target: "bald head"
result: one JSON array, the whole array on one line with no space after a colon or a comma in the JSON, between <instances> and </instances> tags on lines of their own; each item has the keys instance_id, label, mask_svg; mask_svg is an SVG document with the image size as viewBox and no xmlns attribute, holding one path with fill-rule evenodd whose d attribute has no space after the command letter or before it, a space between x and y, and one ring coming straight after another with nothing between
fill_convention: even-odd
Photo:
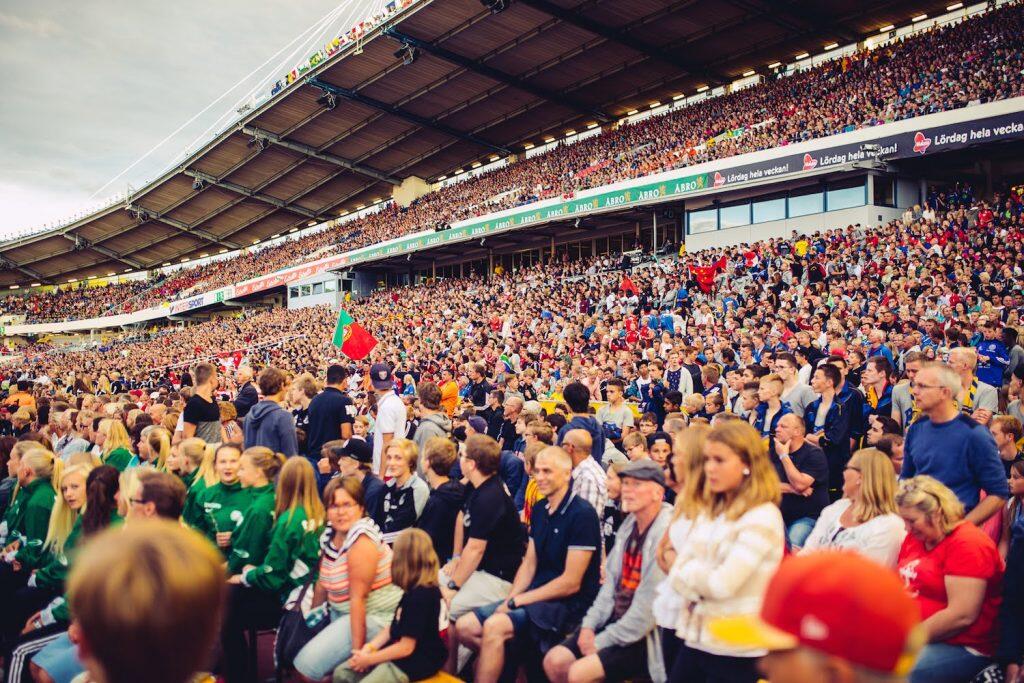
<instances>
[{"instance_id":1,"label":"bald head","mask_svg":"<svg viewBox=\"0 0 1024 683\"><path fill-rule=\"evenodd\" d=\"M562 440L562 445L571 457L574 465L584 460L591 455L593 444L593 440L589 432L583 429L573 429L566 432Z\"/></svg>"},{"instance_id":2,"label":"bald head","mask_svg":"<svg viewBox=\"0 0 1024 683\"><path fill-rule=\"evenodd\" d=\"M785 428L789 429L794 436L804 436L806 432L806 427L804 421L794 413L788 413L780 418L779 422L779 426L785 426Z\"/></svg>"},{"instance_id":3,"label":"bald head","mask_svg":"<svg viewBox=\"0 0 1024 683\"><path fill-rule=\"evenodd\" d=\"M536 456L537 462L544 460L551 469L563 472L571 472L573 465L572 459L567 451L561 447L557 446L548 446L540 451Z\"/></svg>"}]
</instances>

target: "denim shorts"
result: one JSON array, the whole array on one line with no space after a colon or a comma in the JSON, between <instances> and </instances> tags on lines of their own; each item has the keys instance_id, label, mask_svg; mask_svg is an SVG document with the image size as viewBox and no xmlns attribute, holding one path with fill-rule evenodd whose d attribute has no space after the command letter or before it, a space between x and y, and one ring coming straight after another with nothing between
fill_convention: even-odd
<instances>
[{"instance_id":1,"label":"denim shorts","mask_svg":"<svg viewBox=\"0 0 1024 683\"><path fill-rule=\"evenodd\" d=\"M529 629L530 625L530 621L525 608L517 608L506 613L512 623L514 636L519 637L525 634ZM488 618L494 614L499 606L505 603L503 600L476 608L472 610L482 626Z\"/></svg>"}]
</instances>

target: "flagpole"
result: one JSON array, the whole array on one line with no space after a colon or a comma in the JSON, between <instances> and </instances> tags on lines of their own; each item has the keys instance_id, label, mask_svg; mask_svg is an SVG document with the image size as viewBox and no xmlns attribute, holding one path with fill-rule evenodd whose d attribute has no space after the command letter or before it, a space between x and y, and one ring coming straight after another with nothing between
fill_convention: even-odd
<instances>
[{"instance_id":1,"label":"flagpole","mask_svg":"<svg viewBox=\"0 0 1024 683\"><path fill-rule=\"evenodd\" d=\"M657 210L652 211L653 221L653 255L655 263L659 262L658 261L658 255L657 253L658 249L657 244Z\"/></svg>"}]
</instances>

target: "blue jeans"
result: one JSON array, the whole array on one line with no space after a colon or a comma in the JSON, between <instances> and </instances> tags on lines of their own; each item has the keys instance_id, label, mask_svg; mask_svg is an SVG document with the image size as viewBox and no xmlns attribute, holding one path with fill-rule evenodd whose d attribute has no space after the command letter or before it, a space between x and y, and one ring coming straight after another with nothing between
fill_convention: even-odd
<instances>
[{"instance_id":1,"label":"blue jeans","mask_svg":"<svg viewBox=\"0 0 1024 683\"><path fill-rule=\"evenodd\" d=\"M797 520L788 526L786 533L786 538L788 545L792 548L802 548L806 540L812 531L816 523L816 519L808 517L804 517Z\"/></svg>"},{"instance_id":2,"label":"blue jeans","mask_svg":"<svg viewBox=\"0 0 1024 683\"><path fill-rule=\"evenodd\" d=\"M974 676L991 663L991 658L974 654L962 646L934 643L924 647L919 656L916 663L909 676L909 683L958 683L971 680Z\"/></svg>"},{"instance_id":3,"label":"blue jeans","mask_svg":"<svg viewBox=\"0 0 1024 683\"><path fill-rule=\"evenodd\" d=\"M318 681L331 674L336 667L348 661L352 652L350 617L349 613L338 613L331 610L332 622L301 649L294 661L294 669L307 678ZM366 612L366 631L365 638L367 643L384 628L389 626L394 613Z\"/></svg>"}]
</instances>

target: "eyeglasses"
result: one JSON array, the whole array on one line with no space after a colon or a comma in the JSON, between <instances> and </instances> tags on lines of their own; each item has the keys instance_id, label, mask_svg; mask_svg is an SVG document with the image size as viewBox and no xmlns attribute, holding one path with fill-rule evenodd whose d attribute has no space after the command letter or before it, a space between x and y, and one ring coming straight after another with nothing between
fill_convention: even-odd
<instances>
[{"instance_id":1,"label":"eyeglasses","mask_svg":"<svg viewBox=\"0 0 1024 683\"><path fill-rule=\"evenodd\" d=\"M130 498L130 503L132 504L136 504L141 505L149 502L142 498Z\"/></svg>"},{"instance_id":2,"label":"eyeglasses","mask_svg":"<svg viewBox=\"0 0 1024 683\"><path fill-rule=\"evenodd\" d=\"M911 381L910 385L911 389L939 389L945 387L942 385L926 384L914 381Z\"/></svg>"}]
</instances>

